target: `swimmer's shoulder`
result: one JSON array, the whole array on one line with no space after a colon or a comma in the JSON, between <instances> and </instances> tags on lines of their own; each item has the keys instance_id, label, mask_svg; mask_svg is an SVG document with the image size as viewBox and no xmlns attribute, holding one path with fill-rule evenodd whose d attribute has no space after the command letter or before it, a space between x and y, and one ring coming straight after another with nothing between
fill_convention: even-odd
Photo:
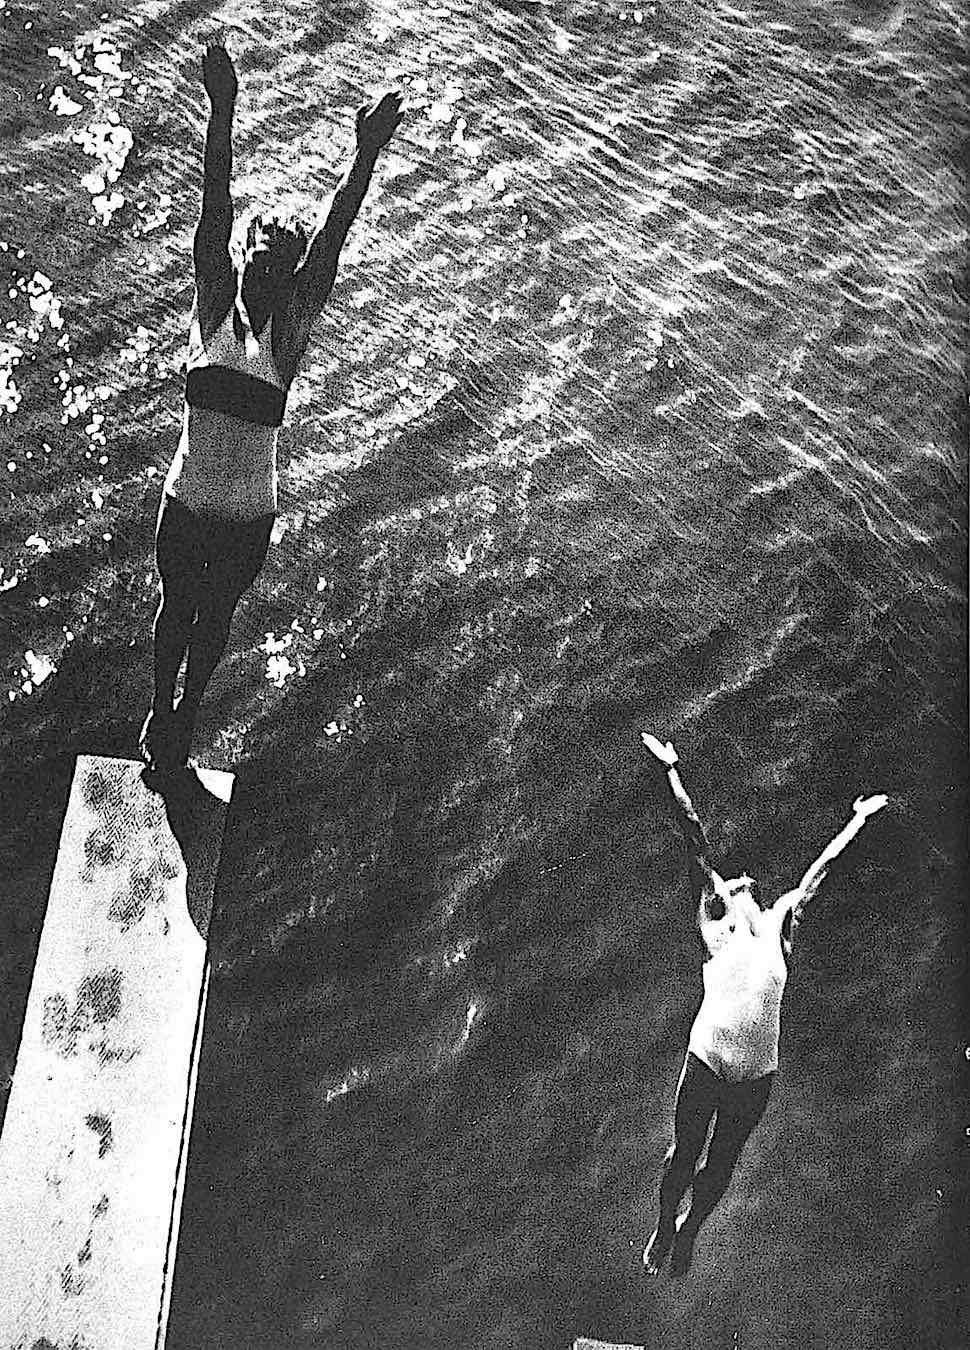
<instances>
[{"instance_id":1,"label":"swimmer's shoulder","mask_svg":"<svg viewBox=\"0 0 970 1350\"><path fill-rule=\"evenodd\" d=\"M710 891L711 904L707 903L707 895L702 896L698 912L698 929L702 943L708 956L712 956L724 947L731 938L736 928L737 915L733 907L714 892Z\"/></svg>"}]
</instances>

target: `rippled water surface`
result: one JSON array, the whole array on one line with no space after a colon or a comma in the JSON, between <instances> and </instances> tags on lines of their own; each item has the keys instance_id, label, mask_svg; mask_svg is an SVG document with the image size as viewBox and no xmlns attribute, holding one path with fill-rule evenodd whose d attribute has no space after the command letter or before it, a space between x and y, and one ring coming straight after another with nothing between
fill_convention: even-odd
<instances>
[{"instance_id":1,"label":"rippled water surface","mask_svg":"<svg viewBox=\"0 0 970 1350\"><path fill-rule=\"evenodd\" d=\"M238 772L170 1335L180 1347L566 1347L582 1333L655 1347L958 1346L963 1048L956 1015L965 873L966 24L948 3L777 4L455 3L24 5L0 2L7 190L0 208L0 437L0 681L4 816L3 1058L11 1068L66 787L75 753L131 754L149 687L153 511L177 434L205 107L193 60L220 23L240 68L235 164L238 205L319 206L350 147L355 105L384 85L403 82L411 108L346 249L337 286L289 403L282 508L272 559L244 605L198 732L198 758ZM805 929L786 997L782 1071L767 1115L683 1282L646 1287L637 1271L700 974L676 836L638 737L642 726L673 736L723 862L787 887L837 827L857 792L887 790L893 803L834 872Z\"/></svg>"}]
</instances>

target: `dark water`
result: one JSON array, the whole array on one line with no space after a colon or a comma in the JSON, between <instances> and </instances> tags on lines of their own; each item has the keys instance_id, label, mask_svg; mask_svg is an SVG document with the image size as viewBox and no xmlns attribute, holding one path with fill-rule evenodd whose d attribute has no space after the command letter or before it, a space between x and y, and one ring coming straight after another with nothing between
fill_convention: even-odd
<instances>
[{"instance_id":1,"label":"dark water","mask_svg":"<svg viewBox=\"0 0 970 1350\"><path fill-rule=\"evenodd\" d=\"M238 771L170 1334L171 1347L566 1347L581 1333L657 1347L955 1347L964 1344L965 1090L962 900L966 877L966 23L949 4L651 6L508 4L76 7L68 16L3 5L9 193L0 210L14 297L0 301L21 401L4 418L2 616L4 844L3 1055L11 1067L73 754L130 753L150 681L151 516L176 433L203 111L188 63L213 19L224 22L242 71L236 162L240 201L315 203L331 188L361 96L390 80L406 82L413 112L349 243L337 289L290 402L281 537L243 612L199 730L199 759ZM786 997L781 1073L770 1109L683 1283L646 1287L637 1273L700 972L677 840L638 735L642 727L673 737L725 868L748 868L770 889L791 885L864 791L888 791L892 803L836 868L804 929ZM108 224L91 223L90 158L69 132L93 121L86 90L133 135ZM94 34L109 34L131 79L92 86ZM83 37L80 74L46 53ZM47 105L57 83L84 108L59 117Z\"/></svg>"}]
</instances>

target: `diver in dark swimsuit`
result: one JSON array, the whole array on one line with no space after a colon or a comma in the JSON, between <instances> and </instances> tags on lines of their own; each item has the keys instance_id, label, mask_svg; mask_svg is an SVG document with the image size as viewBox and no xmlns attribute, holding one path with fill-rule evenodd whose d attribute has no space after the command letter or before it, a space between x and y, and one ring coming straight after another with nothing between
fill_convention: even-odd
<instances>
[{"instance_id":1,"label":"diver in dark swimsuit","mask_svg":"<svg viewBox=\"0 0 970 1350\"><path fill-rule=\"evenodd\" d=\"M138 745L148 765L166 773L185 764L202 696L227 643L231 620L239 598L255 579L266 557L277 507L277 441L288 391L307 346L313 323L332 290L342 244L365 196L379 152L386 145L402 118L402 94L392 91L356 114L356 153L333 197L325 222L309 237L292 220L256 217L250 225L241 277L229 256L234 211L230 194L232 121L238 80L224 46L210 43L202 58L202 76L211 107L205 142L203 201L193 249L196 287L191 319L182 437L165 482L155 537L161 599L154 623L154 694ZM175 686L185 660L184 691L176 704Z\"/></svg>"}]
</instances>

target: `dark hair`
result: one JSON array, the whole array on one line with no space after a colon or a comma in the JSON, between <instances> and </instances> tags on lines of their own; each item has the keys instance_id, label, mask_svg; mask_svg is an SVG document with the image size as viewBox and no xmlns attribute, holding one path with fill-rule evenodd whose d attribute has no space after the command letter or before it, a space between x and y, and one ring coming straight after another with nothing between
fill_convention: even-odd
<instances>
[{"instance_id":1,"label":"dark hair","mask_svg":"<svg viewBox=\"0 0 970 1350\"><path fill-rule=\"evenodd\" d=\"M309 242L307 232L294 214L281 208L277 208L266 214L255 212L249 217L246 227L246 247L251 248L258 233L262 233L266 237L271 252L281 245L291 247L295 251L294 270L305 257Z\"/></svg>"}]
</instances>

